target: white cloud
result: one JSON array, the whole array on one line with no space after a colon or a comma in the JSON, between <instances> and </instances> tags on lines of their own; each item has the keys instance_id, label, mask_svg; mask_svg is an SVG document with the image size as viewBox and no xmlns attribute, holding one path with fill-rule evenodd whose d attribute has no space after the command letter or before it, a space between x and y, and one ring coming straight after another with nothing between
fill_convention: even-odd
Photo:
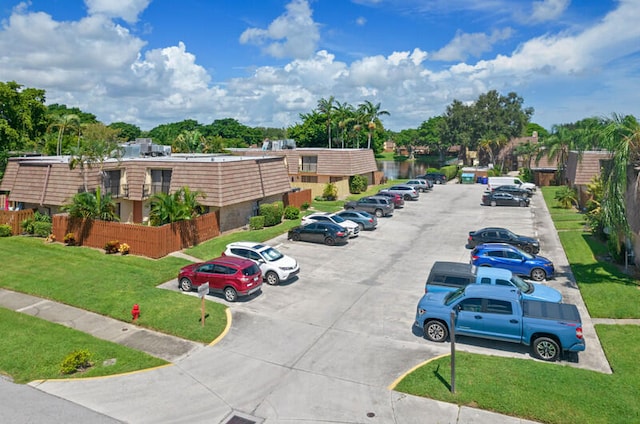
<instances>
[{"instance_id":1,"label":"white cloud","mask_svg":"<svg viewBox=\"0 0 640 424\"><path fill-rule=\"evenodd\" d=\"M139 14L147 8L151 0L85 0L90 15L98 14L106 16L110 18L120 18L129 23L135 23L138 19Z\"/></svg>"},{"instance_id":2,"label":"white cloud","mask_svg":"<svg viewBox=\"0 0 640 424\"><path fill-rule=\"evenodd\" d=\"M435 60L452 61L466 60L468 56L479 57L484 53L492 50L493 45L497 42L511 38L512 32L511 28L506 28L502 30L495 30L489 35L482 33L477 33L469 34L458 31L454 39L441 49L431 54L431 58Z\"/></svg>"},{"instance_id":3,"label":"white cloud","mask_svg":"<svg viewBox=\"0 0 640 424\"><path fill-rule=\"evenodd\" d=\"M261 46L264 53L277 58L291 57L296 58L307 58L314 54L320 37L318 26L312 19L312 12L306 0L294 0L286 6L287 12L274 20L267 29L250 28L241 33L240 40L241 44L253 44Z\"/></svg>"},{"instance_id":4,"label":"white cloud","mask_svg":"<svg viewBox=\"0 0 640 424\"><path fill-rule=\"evenodd\" d=\"M536 22L543 22L557 19L566 10L570 3L570 0L542 0L538 1L533 1L532 8L531 21Z\"/></svg>"},{"instance_id":5,"label":"white cloud","mask_svg":"<svg viewBox=\"0 0 640 424\"><path fill-rule=\"evenodd\" d=\"M356 21L355 20L357 26L362 26L366 25L367 21L368 20L364 17L361 16L357 18Z\"/></svg>"},{"instance_id":6,"label":"white cloud","mask_svg":"<svg viewBox=\"0 0 640 424\"><path fill-rule=\"evenodd\" d=\"M265 40L286 40L278 47L283 51L301 51L285 66L257 66L249 77L231 79L219 85L212 85L211 77L185 43L144 51L145 42L99 12L74 22L56 22L46 13L30 13L25 6L16 9L0 29L0 81L17 81L26 86L46 89L47 103L61 103L93 113L103 122L126 121L148 130L163 123L192 119L208 124L215 119L232 118L251 126L286 127L300 121L299 114L311 112L319 100L335 94L337 100L356 106L366 100L379 103L392 114L383 118L385 127L396 130L415 127L431 116L440 115L454 99L466 102L489 90L525 92L556 84L573 100L569 109L551 102L537 109L534 122L540 115L550 123L569 122L564 116L590 117L598 108L604 112L620 111L622 105L638 104L632 97L639 78L627 75L638 72L639 64L624 60L638 54L640 35L640 8L635 0L621 0L617 8L591 27L579 32L549 34L525 41L512 52L497 55L490 59L433 69L426 52L418 48L362 58L349 63L339 60L327 50L314 51L318 34L306 1L291 1L285 14L276 19L263 35ZM509 28L489 35L460 33L438 53L441 60L480 55L511 34ZM305 28L316 35L310 49L307 37L304 48L288 44L288 38ZM584 104L578 86L589 87L598 92L598 104ZM290 24L301 16L301 25ZM248 34L246 40L257 41Z\"/></svg>"}]
</instances>

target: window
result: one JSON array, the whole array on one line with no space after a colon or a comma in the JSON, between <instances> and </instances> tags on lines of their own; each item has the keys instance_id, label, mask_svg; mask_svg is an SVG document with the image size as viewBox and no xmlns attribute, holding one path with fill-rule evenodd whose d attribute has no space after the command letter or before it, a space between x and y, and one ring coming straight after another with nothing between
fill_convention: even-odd
<instances>
[{"instance_id":1,"label":"window","mask_svg":"<svg viewBox=\"0 0 640 424\"><path fill-rule=\"evenodd\" d=\"M486 312L491 313L511 315L512 313L512 306L511 302L507 301L498 300L492 299L487 300Z\"/></svg>"},{"instance_id":2,"label":"window","mask_svg":"<svg viewBox=\"0 0 640 424\"><path fill-rule=\"evenodd\" d=\"M236 273L236 270L227 266L216 264L214 265L213 273L227 275L232 275Z\"/></svg>"},{"instance_id":3,"label":"window","mask_svg":"<svg viewBox=\"0 0 640 424\"><path fill-rule=\"evenodd\" d=\"M488 253L487 251L487 256L492 257L496 257L500 258L504 257L503 252L501 251L489 251Z\"/></svg>"},{"instance_id":4,"label":"window","mask_svg":"<svg viewBox=\"0 0 640 424\"><path fill-rule=\"evenodd\" d=\"M478 298L470 298L462 301L458 306L458 310L460 311L481 312L482 308L482 299Z\"/></svg>"},{"instance_id":5,"label":"window","mask_svg":"<svg viewBox=\"0 0 640 424\"><path fill-rule=\"evenodd\" d=\"M207 273L212 273L214 268L214 264L203 264L198 270L198 272Z\"/></svg>"},{"instance_id":6,"label":"window","mask_svg":"<svg viewBox=\"0 0 640 424\"><path fill-rule=\"evenodd\" d=\"M318 181L317 176L303 176L305 175L301 176L301 182L306 183L317 183Z\"/></svg>"},{"instance_id":7,"label":"window","mask_svg":"<svg viewBox=\"0 0 640 424\"><path fill-rule=\"evenodd\" d=\"M120 186L121 170L113 170L109 171L105 171L103 179L103 189L105 194L109 194L113 197L120 197L121 193L120 190Z\"/></svg>"},{"instance_id":8,"label":"window","mask_svg":"<svg viewBox=\"0 0 640 424\"><path fill-rule=\"evenodd\" d=\"M317 156L302 156L301 159L301 166L300 170L301 172L305 172L316 173L317 171Z\"/></svg>"},{"instance_id":9,"label":"window","mask_svg":"<svg viewBox=\"0 0 640 424\"><path fill-rule=\"evenodd\" d=\"M496 281L496 285L507 286L513 286L513 285L510 281L501 279L497 279Z\"/></svg>"},{"instance_id":10,"label":"window","mask_svg":"<svg viewBox=\"0 0 640 424\"><path fill-rule=\"evenodd\" d=\"M150 170L151 180L151 184L149 194L154 195L152 194L162 193L169 194L170 185L171 181L172 170Z\"/></svg>"},{"instance_id":11,"label":"window","mask_svg":"<svg viewBox=\"0 0 640 424\"><path fill-rule=\"evenodd\" d=\"M509 251L505 251L507 252L504 252L504 256L510 259L521 260L523 259L521 255L516 252Z\"/></svg>"},{"instance_id":12,"label":"window","mask_svg":"<svg viewBox=\"0 0 640 424\"><path fill-rule=\"evenodd\" d=\"M484 276L481 280L481 284L487 284L487 285L491 284L491 278L485 277Z\"/></svg>"}]
</instances>

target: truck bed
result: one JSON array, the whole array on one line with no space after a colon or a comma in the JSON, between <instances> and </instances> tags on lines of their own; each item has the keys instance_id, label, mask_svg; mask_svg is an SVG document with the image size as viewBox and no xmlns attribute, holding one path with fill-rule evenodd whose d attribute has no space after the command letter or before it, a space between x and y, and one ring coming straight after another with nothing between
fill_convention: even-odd
<instances>
[{"instance_id":1,"label":"truck bed","mask_svg":"<svg viewBox=\"0 0 640 424\"><path fill-rule=\"evenodd\" d=\"M580 315L576 306L572 304L556 303L540 301L526 300L522 300L523 314L526 317L552 320L559 321L581 323Z\"/></svg>"}]
</instances>

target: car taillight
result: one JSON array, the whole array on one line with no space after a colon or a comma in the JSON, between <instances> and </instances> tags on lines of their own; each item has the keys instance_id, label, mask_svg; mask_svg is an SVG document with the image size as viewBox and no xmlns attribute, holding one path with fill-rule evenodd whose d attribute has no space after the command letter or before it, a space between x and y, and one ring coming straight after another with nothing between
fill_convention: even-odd
<instances>
[{"instance_id":1,"label":"car taillight","mask_svg":"<svg viewBox=\"0 0 640 424\"><path fill-rule=\"evenodd\" d=\"M476 260L480 257L477 255L473 255L471 256L472 260Z\"/></svg>"},{"instance_id":2,"label":"car taillight","mask_svg":"<svg viewBox=\"0 0 640 424\"><path fill-rule=\"evenodd\" d=\"M578 339L582 339L583 338L583 334L582 329L581 327L577 327L576 330L576 336Z\"/></svg>"},{"instance_id":3,"label":"car taillight","mask_svg":"<svg viewBox=\"0 0 640 424\"><path fill-rule=\"evenodd\" d=\"M345 232L341 231L339 231L335 234L339 237L341 237L345 235Z\"/></svg>"},{"instance_id":4,"label":"car taillight","mask_svg":"<svg viewBox=\"0 0 640 424\"><path fill-rule=\"evenodd\" d=\"M373 219L369 219L369 222L372 223L373 223Z\"/></svg>"}]
</instances>

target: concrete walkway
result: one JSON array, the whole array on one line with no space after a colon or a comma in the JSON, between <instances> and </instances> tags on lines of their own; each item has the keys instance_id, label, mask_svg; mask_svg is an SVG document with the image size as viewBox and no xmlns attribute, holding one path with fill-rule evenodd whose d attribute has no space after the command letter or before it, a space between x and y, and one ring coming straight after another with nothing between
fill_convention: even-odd
<instances>
[{"instance_id":1,"label":"concrete walkway","mask_svg":"<svg viewBox=\"0 0 640 424\"><path fill-rule=\"evenodd\" d=\"M63 325L92 335L98 338L114 342L141 351L170 362L175 362L193 353L205 345L154 331L142 328L133 324L117 320L71 306L29 295L2 289L0 289L0 306L9 309Z\"/></svg>"}]
</instances>

